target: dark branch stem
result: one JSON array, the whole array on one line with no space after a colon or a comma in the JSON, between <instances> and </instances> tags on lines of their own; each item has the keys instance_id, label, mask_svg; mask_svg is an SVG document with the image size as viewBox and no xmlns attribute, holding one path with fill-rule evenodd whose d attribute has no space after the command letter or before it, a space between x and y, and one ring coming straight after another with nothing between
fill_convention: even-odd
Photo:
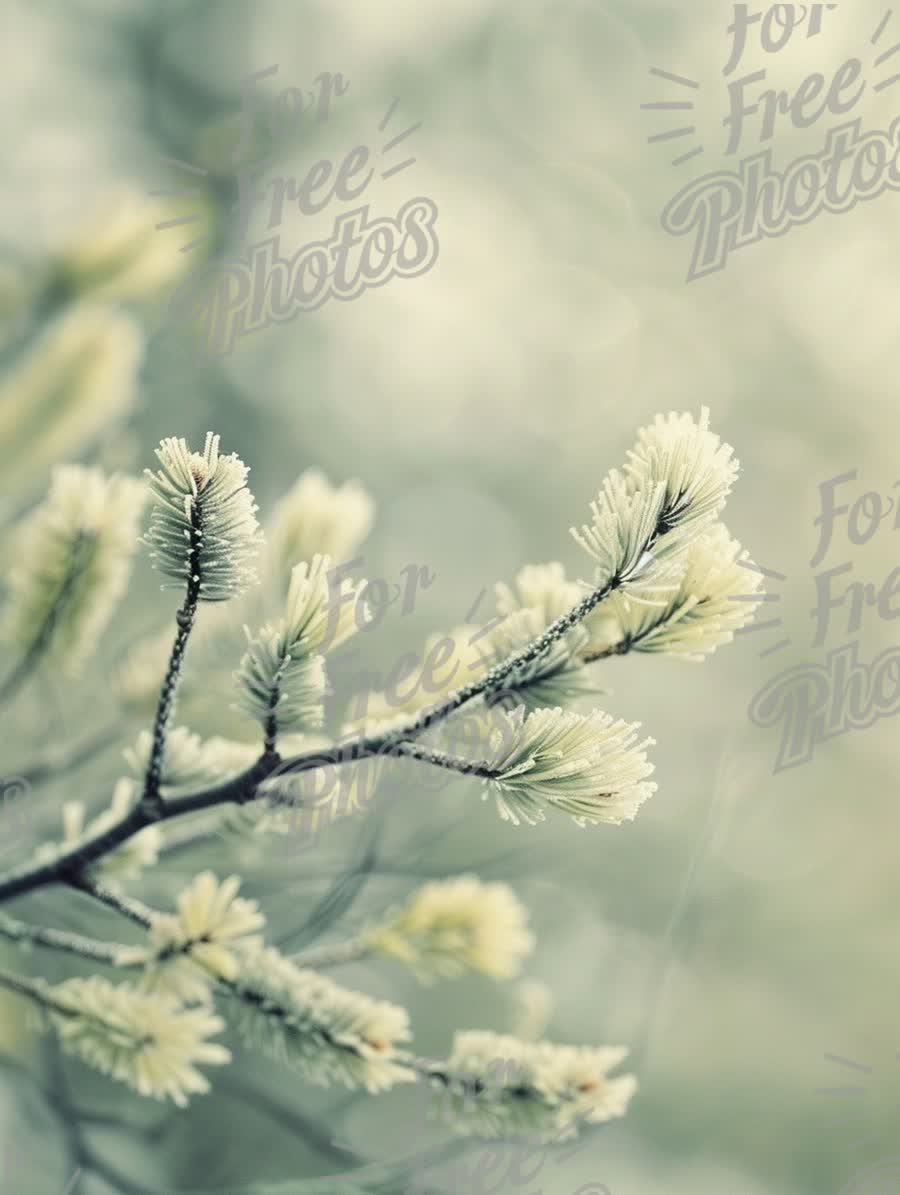
<instances>
[{"instance_id":1,"label":"dark branch stem","mask_svg":"<svg viewBox=\"0 0 900 1195\"><path fill-rule=\"evenodd\" d=\"M161 811L163 802L160 793L160 787L167 733L174 711L176 695L188 639L195 617L198 597L189 590L183 606L176 616L178 627L159 697L153 726L151 748L145 778L141 805L158 815Z\"/></svg>"},{"instance_id":2,"label":"dark branch stem","mask_svg":"<svg viewBox=\"0 0 900 1195\"><path fill-rule=\"evenodd\" d=\"M176 615L177 631L159 696L153 728L151 745L140 806L155 818L160 816L163 806L160 789L167 735L170 721L174 713L177 690L188 640L195 618L200 596L201 582L199 559L202 540L201 516L199 503L194 502L191 509L191 524L188 555L188 581L184 604Z\"/></svg>"}]
</instances>

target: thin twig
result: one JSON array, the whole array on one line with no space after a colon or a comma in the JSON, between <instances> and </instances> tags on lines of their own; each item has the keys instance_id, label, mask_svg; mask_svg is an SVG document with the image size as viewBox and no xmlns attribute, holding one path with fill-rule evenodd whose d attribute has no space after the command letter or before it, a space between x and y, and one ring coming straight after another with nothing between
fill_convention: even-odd
<instances>
[{"instance_id":1,"label":"thin twig","mask_svg":"<svg viewBox=\"0 0 900 1195\"><path fill-rule=\"evenodd\" d=\"M135 899L109 889L82 873L71 877L68 882L74 887L90 896L145 929L151 926L157 914L150 907Z\"/></svg>"},{"instance_id":2,"label":"thin twig","mask_svg":"<svg viewBox=\"0 0 900 1195\"><path fill-rule=\"evenodd\" d=\"M119 965L118 960L119 953L127 948L120 944L103 942L70 932L51 929L36 928L8 917L0 912L0 936L21 944L30 944L44 946L115 966Z\"/></svg>"},{"instance_id":3,"label":"thin twig","mask_svg":"<svg viewBox=\"0 0 900 1195\"><path fill-rule=\"evenodd\" d=\"M175 699L188 639L193 625L199 598L199 581L191 580L184 604L176 616L178 627L160 692L153 726L150 751L145 776L141 805L149 811L158 812L163 808L160 789L168 727L174 712Z\"/></svg>"}]
</instances>

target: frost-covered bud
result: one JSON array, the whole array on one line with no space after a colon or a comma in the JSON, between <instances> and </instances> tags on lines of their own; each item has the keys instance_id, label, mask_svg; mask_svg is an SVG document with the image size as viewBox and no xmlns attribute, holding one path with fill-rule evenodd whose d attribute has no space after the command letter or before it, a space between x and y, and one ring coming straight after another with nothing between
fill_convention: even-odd
<instances>
[{"instance_id":1,"label":"frost-covered bud","mask_svg":"<svg viewBox=\"0 0 900 1195\"><path fill-rule=\"evenodd\" d=\"M43 503L18 526L10 552L9 595L4 624L4 637L23 653L41 652L67 672L75 672L91 652L126 589L139 536L139 522L145 500L145 489L136 479L104 475L100 470L65 464L54 469L49 494Z\"/></svg>"},{"instance_id":2,"label":"frost-covered bud","mask_svg":"<svg viewBox=\"0 0 900 1195\"><path fill-rule=\"evenodd\" d=\"M256 947L262 942L255 932L264 928L265 920L255 901L237 897L241 880L233 875L221 883L209 871L199 874L178 897L176 914L156 916L150 928L148 946L127 951L125 959L130 965L143 964L145 969L140 986L147 991L169 994L182 1001L201 1001L209 998L209 983L220 980L233 981L239 977L241 951Z\"/></svg>"},{"instance_id":3,"label":"frost-covered bud","mask_svg":"<svg viewBox=\"0 0 900 1195\"><path fill-rule=\"evenodd\" d=\"M186 1009L167 999L142 993L127 984L114 985L98 977L72 979L47 990L51 1018L64 1049L101 1072L128 1084L142 1095L162 1100L169 1097L179 1107L187 1106L189 1094L208 1092L210 1084L197 1068L198 1064L224 1065L232 1058L227 1048L206 1040L224 1028L224 1022L205 1008Z\"/></svg>"},{"instance_id":4,"label":"frost-covered bud","mask_svg":"<svg viewBox=\"0 0 900 1195\"><path fill-rule=\"evenodd\" d=\"M660 483L665 487L657 533L661 541L676 533L688 542L721 511L739 471L739 464L733 457L733 449L709 429L709 410L704 406L697 422L690 413L657 415L653 423L639 431L636 445L629 453L629 462L625 467L631 493Z\"/></svg>"},{"instance_id":5,"label":"frost-covered bud","mask_svg":"<svg viewBox=\"0 0 900 1195\"><path fill-rule=\"evenodd\" d=\"M458 975L468 969L499 979L511 978L518 974L523 960L534 948L535 939L527 927L527 912L512 890L503 883L484 884L476 876L466 875L447 880L428 883L412 894L408 901L362 934L362 942L368 949L406 964L426 983L437 977Z\"/></svg>"},{"instance_id":6,"label":"frost-covered bud","mask_svg":"<svg viewBox=\"0 0 900 1195\"><path fill-rule=\"evenodd\" d=\"M261 539L255 514L257 507L247 486L248 468L236 454L219 455L219 437L209 432L202 453L192 452L185 439L165 438L156 453L162 467L156 474L146 471L154 500L149 531L145 538L154 565L177 587L187 586L202 601L223 601L238 595L257 580L252 564L258 553Z\"/></svg>"}]
</instances>

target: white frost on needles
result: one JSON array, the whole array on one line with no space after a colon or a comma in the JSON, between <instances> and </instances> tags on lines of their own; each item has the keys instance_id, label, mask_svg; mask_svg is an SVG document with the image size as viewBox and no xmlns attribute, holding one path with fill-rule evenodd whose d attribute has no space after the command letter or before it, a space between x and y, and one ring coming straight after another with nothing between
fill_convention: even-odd
<instances>
[{"instance_id":1,"label":"white frost on needles","mask_svg":"<svg viewBox=\"0 0 900 1195\"><path fill-rule=\"evenodd\" d=\"M623 1116L638 1085L633 1075L611 1076L610 1072L624 1060L628 1050L618 1047L577 1047L541 1041L533 1043L487 1031L473 1030L456 1033L450 1058L429 1068L436 1087L443 1087L450 1104L455 1132L489 1138L526 1133L547 1140L573 1136L582 1123L600 1123Z\"/></svg>"},{"instance_id":2,"label":"white frost on needles","mask_svg":"<svg viewBox=\"0 0 900 1195\"><path fill-rule=\"evenodd\" d=\"M653 575L663 584L674 559L715 520L725 503L739 469L730 446L709 430L709 411L704 406L698 422L689 414L658 415L653 424L641 430L623 471L613 470L603 481L598 498L591 504L592 524L571 532L574 538L597 563L597 584L614 580L621 585L645 582Z\"/></svg>"},{"instance_id":3,"label":"white frost on needles","mask_svg":"<svg viewBox=\"0 0 900 1195\"><path fill-rule=\"evenodd\" d=\"M165 438L156 453L162 467L158 472L145 471L154 500L150 526L146 539L154 565L178 588L191 583L198 585L200 600L217 603L238 595L257 580L253 565L261 540L255 515L257 507L247 486L248 468L236 454L219 455L219 437L209 432L202 453L192 452L185 439Z\"/></svg>"},{"instance_id":4,"label":"white frost on needles","mask_svg":"<svg viewBox=\"0 0 900 1195\"><path fill-rule=\"evenodd\" d=\"M206 1039L224 1029L224 1022L205 1008L186 1009L167 999L139 992L127 984L114 985L99 977L72 979L46 991L51 1016L64 1049L100 1071L128 1084L142 1095L160 1099L170 1098L179 1107L187 1106L189 1094L208 1092L210 1084L197 1068L198 1064L223 1065L232 1059L229 1050Z\"/></svg>"},{"instance_id":5,"label":"white frost on needles","mask_svg":"<svg viewBox=\"0 0 900 1195\"><path fill-rule=\"evenodd\" d=\"M490 762L491 775L486 781L495 798L501 817L518 825L520 820L532 825L544 820L546 807L559 809L581 826L605 822L614 824L633 819L640 805L656 790L656 784L648 780L654 769L646 755L646 748L654 743L650 737L638 742L639 725L614 720L599 710L585 716L557 708L536 710L526 717L523 705L508 714L496 711L508 724L494 732L498 748Z\"/></svg>"},{"instance_id":6,"label":"white frost on needles","mask_svg":"<svg viewBox=\"0 0 900 1195\"><path fill-rule=\"evenodd\" d=\"M243 998L232 1001L235 1020L244 1040L294 1068L319 1086L339 1081L352 1088L361 1087L373 1093L385 1090L398 1083L415 1079L398 1044L410 1040L408 1014L400 1007L345 989L313 971L300 969L274 948L261 948L246 954L239 984Z\"/></svg>"}]
</instances>

